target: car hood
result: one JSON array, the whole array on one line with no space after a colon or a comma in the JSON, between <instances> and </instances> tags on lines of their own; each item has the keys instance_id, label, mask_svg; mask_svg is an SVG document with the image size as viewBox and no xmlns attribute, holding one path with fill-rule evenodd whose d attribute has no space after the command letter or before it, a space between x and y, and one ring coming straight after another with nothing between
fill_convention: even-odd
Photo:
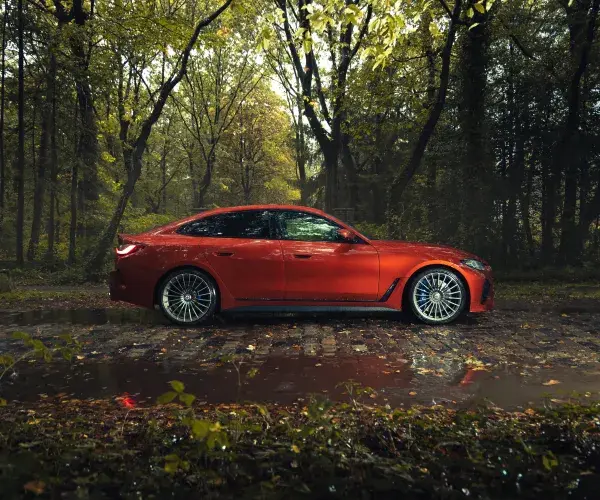
<instances>
[{"instance_id":1,"label":"car hood","mask_svg":"<svg viewBox=\"0 0 600 500\"><path fill-rule=\"evenodd\" d=\"M370 240L374 247L381 253L410 253L417 254L432 260L452 260L456 259L460 260L469 258L476 259L487 265L485 261L479 257L471 253L448 246L425 243L411 242L392 240Z\"/></svg>"}]
</instances>

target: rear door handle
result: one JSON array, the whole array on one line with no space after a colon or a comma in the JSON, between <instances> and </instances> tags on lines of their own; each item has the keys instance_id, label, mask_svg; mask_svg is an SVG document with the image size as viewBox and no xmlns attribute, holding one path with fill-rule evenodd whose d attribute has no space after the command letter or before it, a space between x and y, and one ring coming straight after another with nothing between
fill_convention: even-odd
<instances>
[{"instance_id":1,"label":"rear door handle","mask_svg":"<svg viewBox=\"0 0 600 500\"><path fill-rule=\"evenodd\" d=\"M233 255L233 252L215 252L214 254L215 256L224 257L228 257Z\"/></svg>"},{"instance_id":2,"label":"rear door handle","mask_svg":"<svg viewBox=\"0 0 600 500\"><path fill-rule=\"evenodd\" d=\"M311 255L309 254L294 254L294 258L301 259L310 259L311 257Z\"/></svg>"}]
</instances>

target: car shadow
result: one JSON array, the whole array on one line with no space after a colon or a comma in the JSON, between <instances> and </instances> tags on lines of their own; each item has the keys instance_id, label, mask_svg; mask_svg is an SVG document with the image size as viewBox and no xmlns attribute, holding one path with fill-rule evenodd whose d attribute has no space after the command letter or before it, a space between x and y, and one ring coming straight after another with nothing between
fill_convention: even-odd
<instances>
[{"instance_id":1,"label":"car shadow","mask_svg":"<svg viewBox=\"0 0 600 500\"><path fill-rule=\"evenodd\" d=\"M158 310L140 308L106 309L81 308L79 309L57 309L33 310L20 312L0 311L0 325L9 326L31 326L53 324L96 325L113 324L161 325L187 329L211 327L222 328L238 328L243 325L261 326L295 324L337 325L341 323L347 324L355 322L377 322L381 324L425 325L409 313L393 311L387 312L349 311L337 312L234 312L224 311L200 326L175 326ZM472 325L479 321L472 315L465 315L454 322L454 324Z\"/></svg>"}]
</instances>

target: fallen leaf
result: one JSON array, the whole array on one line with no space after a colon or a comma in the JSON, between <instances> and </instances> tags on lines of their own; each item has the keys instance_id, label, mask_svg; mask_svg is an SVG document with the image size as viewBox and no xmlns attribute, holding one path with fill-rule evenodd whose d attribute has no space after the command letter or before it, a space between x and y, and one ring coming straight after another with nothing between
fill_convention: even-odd
<instances>
[{"instance_id":1,"label":"fallen leaf","mask_svg":"<svg viewBox=\"0 0 600 500\"><path fill-rule=\"evenodd\" d=\"M560 384L560 381L553 379L552 379L548 381L543 383L542 385L546 386L550 386Z\"/></svg>"},{"instance_id":2,"label":"fallen leaf","mask_svg":"<svg viewBox=\"0 0 600 500\"><path fill-rule=\"evenodd\" d=\"M530 416L536 415L535 414L536 412L531 408L529 408L525 410L524 413Z\"/></svg>"},{"instance_id":3,"label":"fallen leaf","mask_svg":"<svg viewBox=\"0 0 600 500\"><path fill-rule=\"evenodd\" d=\"M33 493L37 495L39 495L43 493L45 489L46 484L42 481L36 480L35 481L31 481L27 483L24 485L24 489Z\"/></svg>"},{"instance_id":4,"label":"fallen leaf","mask_svg":"<svg viewBox=\"0 0 600 500\"><path fill-rule=\"evenodd\" d=\"M254 351L256 348L256 346L252 345L248 345L246 349L252 351Z\"/></svg>"},{"instance_id":5,"label":"fallen leaf","mask_svg":"<svg viewBox=\"0 0 600 500\"><path fill-rule=\"evenodd\" d=\"M417 395L417 392L415 391L411 391L408 393L410 396L414 396Z\"/></svg>"}]
</instances>

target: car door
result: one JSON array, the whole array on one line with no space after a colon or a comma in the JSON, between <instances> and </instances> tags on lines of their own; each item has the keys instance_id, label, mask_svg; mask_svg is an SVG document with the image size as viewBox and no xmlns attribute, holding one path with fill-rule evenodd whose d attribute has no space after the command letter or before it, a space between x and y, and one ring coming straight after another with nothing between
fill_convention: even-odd
<instances>
[{"instance_id":1,"label":"car door","mask_svg":"<svg viewBox=\"0 0 600 500\"><path fill-rule=\"evenodd\" d=\"M285 280L285 298L289 300L334 301L373 301L378 299L379 273L379 258L377 250L367 242L359 238L349 242L339 235L340 226L331 220L309 212L285 210L273 212L277 235L280 239L283 253Z\"/></svg>"},{"instance_id":2,"label":"car door","mask_svg":"<svg viewBox=\"0 0 600 500\"><path fill-rule=\"evenodd\" d=\"M284 266L281 246L278 240L271 238L270 217L266 210L241 210L218 214L199 219L194 222L193 234L198 237L198 244L202 246L206 258L211 267L223 282L235 299L276 299L284 297Z\"/></svg>"}]
</instances>

